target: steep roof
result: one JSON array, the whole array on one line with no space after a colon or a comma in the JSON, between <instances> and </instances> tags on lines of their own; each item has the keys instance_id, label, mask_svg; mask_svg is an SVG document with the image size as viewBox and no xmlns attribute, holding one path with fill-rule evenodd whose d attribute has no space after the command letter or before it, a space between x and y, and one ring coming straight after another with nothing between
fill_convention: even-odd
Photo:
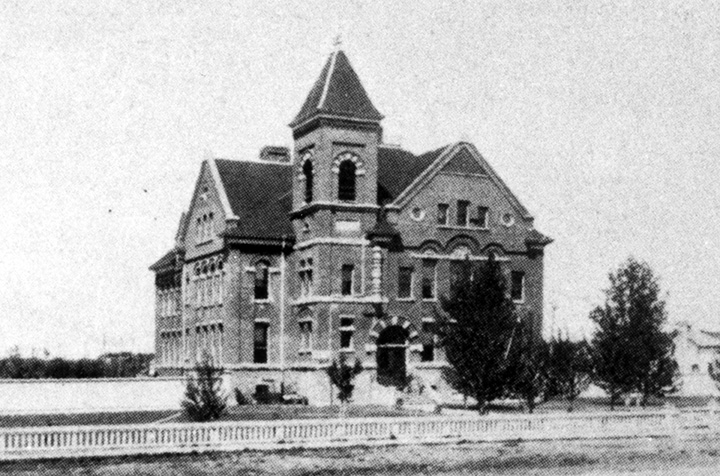
<instances>
[{"instance_id":1,"label":"steep roof","mask_svg":"<svg viewBox=\"0 0 720 476\"><path fill-rule=\"evenodd\" d=\"M294 232L288 215L292 206L292 175L293 169L290 165L267 162L238 161L219 159L215 161L233 213L238 217L237 224L226 231L226 235L245 238L273 238L292 237Z\"/></svg>"},{"instance_id":2,"label":"steep roof","mask_svg":"<svg viewBox=\"0 0 720 476\"><path fill-rule=\"evenodd\" d=\"M224 233L229 236L244 238L271 239L291 238L295 235L289 216L292 206L293 167L287 164L216 159L215 163L232 212L238 217L237 224ZM426 168L435 161L445 147L416 156L405 149L380 147L378 151L378 188L384 190L385 196L391 199L401 192Z\"/></svg>"},{"instance_id":3,"label":"steep roof","mask_svg":"<svg viewBox=\"0 0 720 476\"><path fill-rule=\"evenodd\" d=\"M179 252L178 248L173 248L164 255L157 261L149 267L150 270L155 271L159 271L167 268L174 267L176 263L176 258Z\"/></svg>"},{"instance_id":4,"label":"steep roof","mask_svg":"<svg viewBox=\"0 0 720 476\"><path fill-rule=\"evenodd\" d=\"M403 191L426 169L431 165L448 146L445 146L416 156L411 152L398 148L379 147L378 152L378 197L380 202L385 200L392 201Z\"/></svg>"},{"instance_id":5,"label":"steep roof","mask_svg":"<svg viewBox=\"0 0 720 476\"><path fill-rule=\"evenodd\" d=\"M339 50L332 53L328 59L320 75L306 99L300 111L289 126L293 127L318 114L325 114L367 120L380 121L383 117L373 105L353 68L344 52Z\"/></svg>"}]
</instances>

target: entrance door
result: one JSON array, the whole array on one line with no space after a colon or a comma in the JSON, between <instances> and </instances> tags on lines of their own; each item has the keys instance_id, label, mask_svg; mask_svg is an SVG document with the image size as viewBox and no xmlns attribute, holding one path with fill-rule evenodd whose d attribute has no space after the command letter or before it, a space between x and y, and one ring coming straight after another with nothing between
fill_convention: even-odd
<instances>
[{"instance_id":1,"label":"entrance door","mask_svg":"<svg viewBox=\"0 0 720 476\"><path fill-rule=\"evenodd\" d=\"M404 385L406 378L406 362L407 332L401 326L390 326L383 330L378 337L377 346L377 369L378 383L382 385L400 387Z\"/></svg>"}]
</instances>

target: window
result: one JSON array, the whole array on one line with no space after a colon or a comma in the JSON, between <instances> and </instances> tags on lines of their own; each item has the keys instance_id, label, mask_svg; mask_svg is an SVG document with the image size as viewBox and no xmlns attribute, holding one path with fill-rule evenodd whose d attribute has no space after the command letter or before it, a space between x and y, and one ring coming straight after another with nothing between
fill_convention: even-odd
<instances>
[{"instance_id":1,"label":"window","mask_svg":"<svg viewBox=\"0 0 720 476\"><path fill-rule=\"evenodd\" d=\"M448 225L448 217L449 205L442 203L437 205L437 225Z\"/></svg>"},{"instance_id":2,"label":"window","mask_svg":"<svg viewBox=\"0 0 720 476\"><path fill-rule=\"evenodd\" d=\"M464 200L458 200L457 203L457 209L456 222L457 226L461 226L466 227L468 224L468 210L470 203Z\"/></svg>"},{"instance_id":3,"label":"window","mask_svg":"<svg viewBox=\"0 0 720 476\"><path fill-rule=\"evenodd\" d=\"M523 272L517 271L511 271L511 297L513 301L518 302L523 302L525 297L524 294L524 280L525 276Z\"/></svg>"},{"instance_id":4,"label":"window","mask_svg":"<svg viewBox=\"0 0 720 476\"><path fill-rule=\"evenodd\" d=\"M219 285L218 283L217 304L223 304L224 286L224 270L223 272L224 266L223 261L219 261L218 266L218 277Z\"/></svg>"},{"instance_id":5,"label":"window","mask_svg":"<svg viewBox=\"0 0 720 476\"><path fill-rule=\"evenodd\" d=\"M255 272L254 287L254 300L267 300L269 296L268 287L269 274L268 267L267 263L263 262L259 262L256 266Z\"/></svg>"},{"instance_id":6,"label":"window","mask_svg":"<svg viewBox=\"0 0 720 476\"><path fill-rule=\"evenodd\" d=\"M299 348L300 352L310 352L312 349L312 321L303 321L299 323L300 331L300 343Z\"/></svg>"},{"instance_id":7,"label":"window","mask_svg":"<svg viewBox=\"0 0 720 476\"><path fill-rule=\"evenodd\" d=\"M267 353L268 333L268 325L263 323L255 323L254 332L254 348L253 363L267 363L268 359Z\"/></svg>"},{"instance_id":8,"label":"window","mask_svg":"<svg viewBox=\"0 0 720 476\"><path fill-rule=\"evenodd\" d=\"M483 206L477 206L477 217L472 219L471 224L476 227L485 229L488 225L488 219L487 221L488 213L488 208Z\"/></svg>"},{"instance_id":9,"label":"window","mask_svg":"<svg viewBox=\"0 0 720 476\"><path fill-rule=\"evenodd\" d=\"M350 160L345 160L339 164L338 189L338 199L342 201L354 201L356 197L356 164Z\"/></svg>"},{"instance_id":10,"label":"window","mask_svg":"<svg viewBox=\"0 0 720 476\"><path fill-rule=\"evenodd\" d=\"M303 172L305 179L305 203L311 203L313 199L313 179L314 181L313 172L313 166L312 161L306 160L303 166Z\"/></svg>"},{"instance_id":11,"label":"window","mask_svg":"<svg viewBox=\"0 0 720 476\"><path fill-rule=\"evenodd\" d=\"M354 318L345 316L346 317L341 316L340 321L340 325L339 329L340 333L340 346L341 350L352 350L354 347L353 339L354 327Z\"/></svg>"},{"instance_id":12,"label":"window","mask_svg":"<svg viewBox=\"0 0 720 476\"><path fill-rule=\"evenodd\" d=\"M421 356L421 362L434 362L434 350L435 346L434 343L426 343L422 345Z\"/></svg>"},{"instance_id":13,"label":"window","mask_svg":"<svg viewBox=\"0 0 720 476\"><path fill-rule=\"evenodd\" d=\"M423 334L422 337L423 341L421 353L421 362L430 362L434 361L435 339L435 324L433 320L423 318L422 329Z\"/></svg>"},{"instance_id":14,"label":"window","mask_svg":"<svg viewBox=\"0 0 720 476\"><path fill-rule=\"evenodd\" d=\"M308 258L304 260L300 260L299 265L299 270L298 272L300 280L300 296L303 297L311 296L313 293L313 262L312 258Z\"/></svg>"},{"instance_id":15,"label":"window","mask_svg":"<svg viewBox=\"0 0 720 476\"><path fill-rule=\"evenodd\" d=\"M465 272L464 262L455 260L456 261L450 261L449 265L450 283L450 287L454 286L462 281L464 272Z\"/></svg>"},{"instance_id":16,"label":"window","mask_svg":"<svg viewBox=\"0 0 720 476\"><path fill-rule=\"evenodd\" d=\"M350 264L342 265L341 278L341 294L344 296L348 296L353 294L353 290L354 266Z\"/></svg>"},{"instance_id":17,"label":"window","mask_svg":"<svg viewBox=\"0 0 720 476\"><path fill-rule=\"evenodd\" d=\"M436 270L437 260L424 259L422 263L422 299L435 299L436 275Z\"/></svg>"},{"instance_id":18,"label":"window","mask_svg":"<svg viewBox=\"0 0 720 476\"><path fill-rule=\"evenodd\" d=\"M412 298L413 272L413 267L400 267L398 277L398 298L404 299Z\"/></svg>"}]
</instances>

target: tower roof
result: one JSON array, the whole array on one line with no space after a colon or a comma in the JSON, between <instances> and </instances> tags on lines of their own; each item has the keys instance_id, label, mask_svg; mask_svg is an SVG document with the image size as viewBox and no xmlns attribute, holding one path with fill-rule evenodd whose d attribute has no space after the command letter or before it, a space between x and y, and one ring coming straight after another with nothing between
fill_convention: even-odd
<instances>
[{"instance_id":1,"label":"tower roof","mask_svg":"<svg viewBox=\"0 0 720 476\"><path fill-rule=\"evenodd\" d=\"M289 126L294 127L316 115L324 114L349 118L376 121L380 121L383 117L370 100L358 77L343 50L337 50L330 55L319 77L311 90L300 111Z\"/></svg>"}]
</instances>

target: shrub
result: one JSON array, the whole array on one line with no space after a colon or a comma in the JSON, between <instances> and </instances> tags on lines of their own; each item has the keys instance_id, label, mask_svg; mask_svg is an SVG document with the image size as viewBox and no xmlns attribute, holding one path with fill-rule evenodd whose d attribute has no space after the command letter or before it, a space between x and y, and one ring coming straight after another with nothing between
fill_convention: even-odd
<instances>
[{"instance_id":1,"label":"shrub","mask_svg":"<svg viewBox=\"0 0 720 476\"><path fill-rule=\"evenodd\" d=\"M225 411L227 406L227 396L223 393L221 380L222 370L214 367L205 359L195 367L194 375L190 375L187 381L185 395L182 405L187 415L192 421L203 422L219 419Z\"/></svg>"},{"instance_id":2,"label":"shrub","mask_svg":"<svg viewBox=\"0 0 720 476\"><path fill-rule=\"evenodd\" d=\"M362 365L359 360L355 360L353 365L348 364L345 355L342 353L338 359L333 360L332 364L328 367L327 372L332 384L338 389L338 397L341 403L347 403L351 399L354 388L354 379L362 370Z\"/></svg>"}]
</instances>

